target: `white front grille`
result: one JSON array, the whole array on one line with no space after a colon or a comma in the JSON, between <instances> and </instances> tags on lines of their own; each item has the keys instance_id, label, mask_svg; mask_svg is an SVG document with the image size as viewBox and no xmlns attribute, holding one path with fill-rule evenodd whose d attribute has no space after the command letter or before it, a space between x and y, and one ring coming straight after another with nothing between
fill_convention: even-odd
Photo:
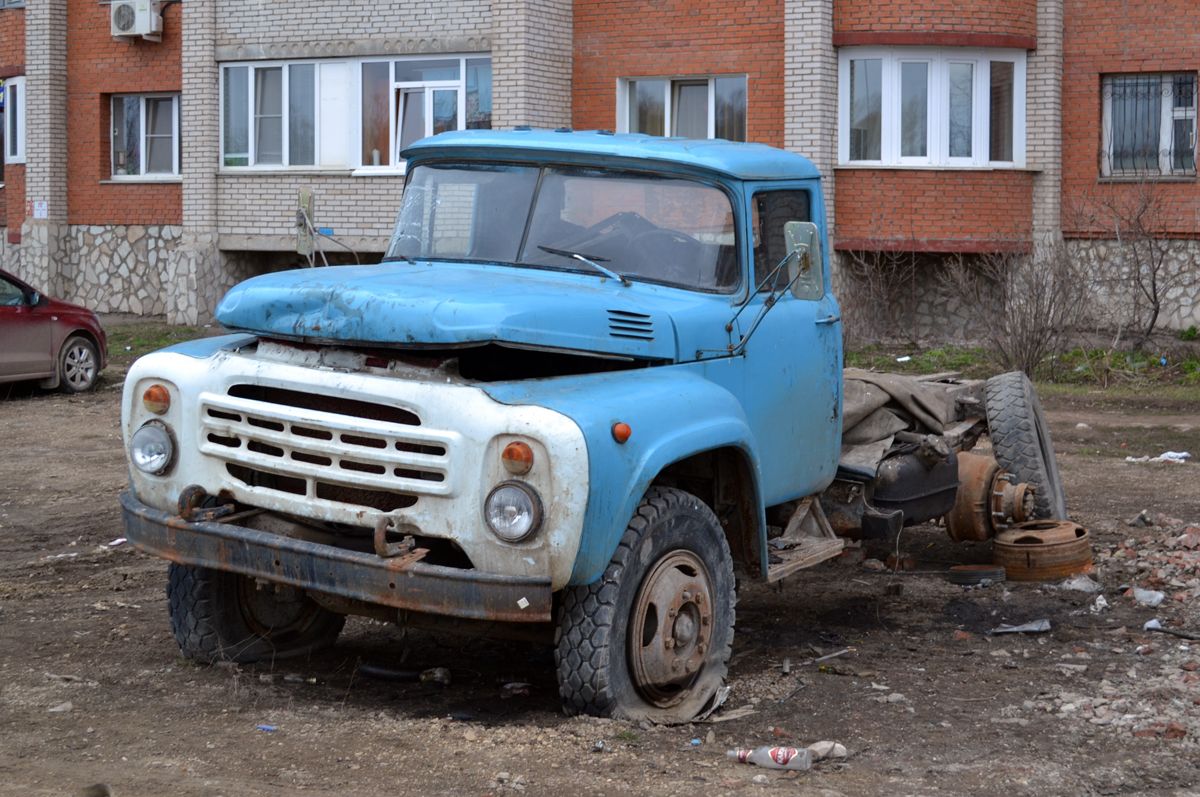
<instances>
[{"instance_id":1,"label":"white front grille","mask_svg":"<svg viewBox=\"0 0 1200 797\"><path fill-rule=\"evenodd\" d=\"M321 502L329 502L357 510L389 511L414 504L420 495L445 496L453 493L449 469L457 434L424 428L414 413L401 411L410 419L403 423L316 409L248 398L204 392L199 396L200 452L225 462L229 476L249 487ZM321 405L337 409L340 399L318 396ZM367 404L351 400L341 402L351 411ZM303 394L280 388L279 393L294 396Z\"/></svg>"}]
</instances>

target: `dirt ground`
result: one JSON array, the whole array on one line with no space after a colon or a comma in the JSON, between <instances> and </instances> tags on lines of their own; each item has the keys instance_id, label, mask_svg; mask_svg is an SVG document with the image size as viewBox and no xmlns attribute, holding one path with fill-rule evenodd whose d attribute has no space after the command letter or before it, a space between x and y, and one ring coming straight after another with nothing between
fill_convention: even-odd
<instances>
[{"instance_id":1,"label":"dirt ground","mask_svg":"<svg viewBox=\"0 0 1200 797\"><path fill-rule=\"evenodd\" d=\"M1046 400L1073 516L1093 533L1108 609L1093 614L1094 595L1014 582L971 591L948 584L940 572L953 563L988 560L986 546L955 546L934 526L904 531L898 547L921 560L916 573L874 573L849 558L803 572L777 588L745 587L740 597L729 701L720 713L741 718L682 727L648 727L560 714L549 649L525 643L434 636L352 619L334 650L311 659L251 667L200 667L181 659L167 625L164 563L111 541L123 535L116 497L126 478L119 433L119 365L95 393L77 398L0 386L0 794L71 795L104 783L114 795L390 794L898 794L1196 794L1200 784L1200 644L1140 630L1154 616L1170 627L1200 630L1200 602L1184 581L1127 558L1164 542L1169 530L1126 526L1142 508L1193 523L1200 521L1200 464L1130 464L1123 457L1187 449L1200 458L1200 407L1184 402L1110 400L1096 394ZM779 773L726 761L727 748L763 744L805 744L826 739L844 743L850 758L800 773ZM356 670L364 661L413 668L448 666L454 679L449 686L371 681ZM1117 587L1166 578L1168 598L1157 610L1137 605ZM1043 618L1053 625L1046 635L987 636L993 626ZM502 685L528 681L529 695L503 698ZM806 661L845 648L850 652L819 665Z\"/></svg>"}]
</instances>

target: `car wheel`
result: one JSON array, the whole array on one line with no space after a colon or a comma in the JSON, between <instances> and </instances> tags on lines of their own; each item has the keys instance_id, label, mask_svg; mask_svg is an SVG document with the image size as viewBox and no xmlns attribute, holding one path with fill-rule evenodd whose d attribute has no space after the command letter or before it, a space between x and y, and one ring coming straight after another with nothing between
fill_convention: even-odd
<instances>
[{"instance_id":1,"label":"car wheel","mask_svg":"<svg viewBox=\"0 0 1200 797\"><path fill-rule=\"evenodd\" d=\"M295 657L332 645L343 627L345 618L320 606L297 588L262 584L243 575L194 566L172 563L169 568L167 592L172 632L183 655L190 659L207 663L226 659L241 663Z\"/></svg>"},{"instance_id":2,"label":"car wheel","mask_svg":"<svg viewBox=\"0 0 1200 797\"><path fill-rule=\"evenodd\" d=\"M672 724L689 722L707 707L724 682L734 633L735 595L732 562L726 538L713 512L695 496L675 488L651 488L637 509L604 575L592 585L569 588L563 594L556 631L556 661L561 695L566 711Z\"/></svg>"},{"instance_id":3,"label":"car wheel","mask_svg":"<svg viewBox=\"0 0 1200 797\"><path fill-rule=\"evenodd\" d=\"M68 338L61 349L59 356L59 386L64 392L77 393L88 391L95 386L99 372L99 360L97 350L94 344L84 337L76 335Z\"/></svg>"},{"instance_id":4,"label":"car wheel","mask_svg":"<svg viewBox=\"0 0 1200 797\"><path fill-rule=\"evenodd\" d=\"M1034 488L1034 518L1066 519L1066 501L1052 442L1035 389L1023 372L1014 371L992 377L985 383L985 402L988 425L995 458L1018 482L1026 482Z\"/></svg>"}]
</instances>

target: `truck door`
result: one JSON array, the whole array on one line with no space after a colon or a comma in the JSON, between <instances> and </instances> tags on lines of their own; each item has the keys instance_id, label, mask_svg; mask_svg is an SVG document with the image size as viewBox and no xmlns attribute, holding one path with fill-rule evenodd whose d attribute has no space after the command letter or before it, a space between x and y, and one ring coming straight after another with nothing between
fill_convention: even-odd
<instances>
[{"instance_id":1,"label":"truck door","mask_svg":"<svg viewBox=\"0 0 1200 797\"><path fill-rule=\"evenodd\" d=\"M773 291L780 298L767 312L745 347L745 398L747 413L761 453L764 499L768 505L818 492L833 478L840 452L841 420L842 358L840 311L831 290L826 247L822 246L808 273L801 274L790 290L783 290L789 280L787 267L753 296L740 318L743 335ZM748 192L752 233L748 242L752 258L752 290L760 286L788 253L784 225L790 221L811 221L824 230L824 214L819 186L815 182L796 187L758 186Z\"/></svg>"}]
</instances>

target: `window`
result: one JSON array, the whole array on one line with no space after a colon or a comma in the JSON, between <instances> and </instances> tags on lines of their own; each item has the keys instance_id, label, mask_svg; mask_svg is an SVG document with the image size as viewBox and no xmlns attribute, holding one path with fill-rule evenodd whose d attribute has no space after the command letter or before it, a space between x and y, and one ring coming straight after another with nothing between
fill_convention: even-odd
<instances>
[{"instance_id":1,"label":"window","mask_svg":"<svg viewBox=\"0 0 1200 797\"><path fill-rule=\"evenodd\" d=\"M935 50L900 48L843 48L840 53L839 140L839 163L891 166L1024 166L1025 88L1025 52L1014 50L984 50L949 48Z\"/></svg>"},{"instance_id":2,"label":"window","mask_svg":"<svg viewBox=\"0 0 1200 797\"><path fill-rule=\"evenodd\" d=\"M129 177L171 177L179 174L179 108L178 95L114 95L111 99L111 135L112 153L111 174L114 179Z\"/></svg>"},{"instance_id":3,"label":"window","mask_svg":"<svg viewBox=\"0 0 1200 797\"><path fill-rule=\"evenodd\" d=\"M1196 75L1192 73L1165 74L1113 75L1102 78L1103 118L1101 173L1106 176L1196 176L1195 142L1196 138Z\"/></svg>"},{"instance_id":4,"label":"window","mask_svg":"<svg viewBox=\"0 0 1200 797\"><path fill-rule=\"evenodd\" d=\"M274 63L228 64L222 68L222 164L226 167L286 168L291 167L393 167L402 162L399 156L404 147L421 138L449 130L491 127L491 67L489 57L454 57Z\"/></svg>"},{"instance_id":5,"label":"window","mask_svg":"<svg viewBox=\"0 0 1200 797\"><path fill-rule=\"evenodd\" d=\"M642 133L659 136L667 135L698 139L717 138L739 141L746 141L747 79L744 75L725 77L676 78L640 78L623 80L618 91L618 129L622 132Z\"/></svg>"},{"instance_id":6,"label":"window","mask_svg":"<svg viewBox=\"0 0 1200 797\"><path fill-rule=\"evenodd\" d=\"M529 268L578 271L599 279L607 268L630 279L663 283L699 290L729 292L739 283L736 234L730 197L718 187L695 180L595 168L545 167L499 164L439 163L418 166L409 177L394 233L385 260L427 259L499 262Z\"/></svg>"},{"instance_id":7,"label":"window","mask_svg":"<svg viewBox=\"0 0 1200 797\"><path fill-rule=\"evenodd\" d=\"M5 163L25 163L25 109L26 105L25 88L25 76L6 79L3 83L4 140Z\"/></svg>"},{"instance_id":8,"label":"window","mask_svg":"<svg viewBox=\"0 0 1200 797\"><path fill-rule=\"evenodd\" d=\"M0 9L5 8L23 8L26 4L26 0L0 0Z\"/></svg>"}]
</instances>

